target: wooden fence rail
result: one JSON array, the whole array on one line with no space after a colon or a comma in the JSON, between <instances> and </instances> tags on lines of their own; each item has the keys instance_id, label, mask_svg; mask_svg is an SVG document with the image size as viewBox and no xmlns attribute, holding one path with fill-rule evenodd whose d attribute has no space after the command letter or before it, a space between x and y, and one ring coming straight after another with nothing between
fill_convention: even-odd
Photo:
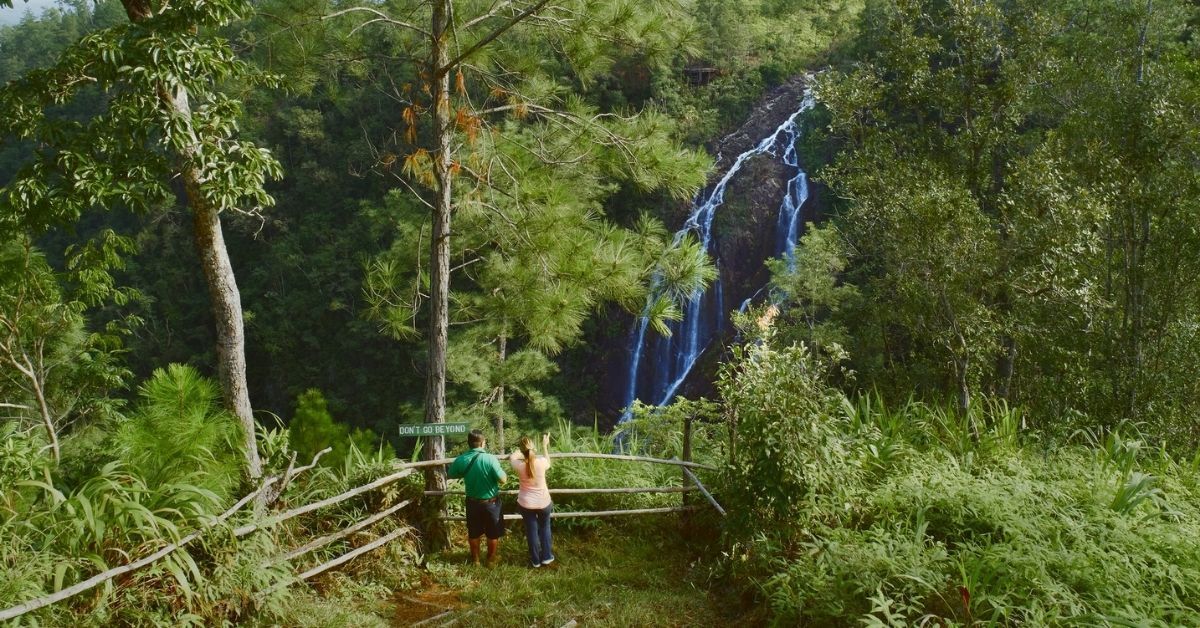
<instances>
[{"instance_id":1,"label":"wooden fence rail","mask_svg":"<svg viewBox=\"0 0 1200 628\"><path fill-rule=\"evenodd\" d=\"M369 543L337 557L327 562L312 568L296 576L296 581L302 581L329 569L349 561L358 556L378 548L394 540L400 536L411 532L411 528L401 527ZM276 590L289 586L292 582L284 582L276 585L264 591L264 596Z\"/></svg>"},{"instance_id":2,"label":"wooden fence rail","mask_svg":"<svg viewBox=\"0 0 1200 628\"><path fill-rule=\"evenodd\" d=\"M555 518L603 517L639 514L653 514L692 511L697 510L701 506L690 505L692 506L678 506L651 508L578 512L553 511L550 517ZM507 521L515 521L523 519L520 514L506 514L502 517ZM465 517L459 516L449 516L441 519L448 521L466 521Z\"/></svg>"},{"instance_id":3,"label":"wooden fence rail","mask_svg":"<svg viewBox=\"0 0 1200 628\"><path fill-rule=\"evenodd\" d=\"M664 459L651 457L616 454L607 454L584 452L555 452L548 455L553 459L596 459L641 462L670 465L708 470L717 470L712 465L677 459ZM448 465L453 462L455 458L443 458L433 460L397 463L396 468L422 468L426 467Z\"/></svg>"},{"instance_id":4,"label":"wooden fence rail","mask_svg":"<svg viewBox=\"0 0 1200 628\"><path fill-rule=\"evenodd\" d=\"M134 571L157 561L198 538L202 533L223 522L277 481L279 478L269 478L256 489L242 498L230 508L206 524L176 542L172 543L145 557L122 566L106 570L72 586L63 589L50 595L23 603L0 611L0 623L32 611L66 599L89 590L120 575Z\"/></svg>"},{"instance_id":5,"label":"wooden fence rail","mask_svg":"<svg viewBox=\"0 0 1200 628\"><path fill-rule=\"evenodd\" d=\"M684 493L699 490L696 486L672 486L668 487L627 487L605 488L565 488L549 489L549 493L553 495L611 494L663 493ZM445 490L443 491L424 491L424 495L431 496L462 495L466 492L462 490ZM501 490L500 494L515 495L519 494L519 490Z\"/></svg>"},{"instance_id":6,"label":"wooden fence rail","mask_svg":"<svg viewBox=\"0 0 1200 628\"><path fill-rule=\"evenodd\" d=\"M368 527L405 507L410 504L412 500L405 500L386 509L357 522L339 531L325 535L269 561L268 564L275 564L279 562L287 562L330 543L347 537L359 531Z\"/></svg>"},{"instance_id":7,"label":"wooden fence rail","mask_svg":"<svg viewBox=\"0 0 1200 628\"><path fill-rule=\"evenodd\" d=\"M72 586L48 595L0 611L0 623L92 589L119 576L152 564L191 542L213 527L225 521L251 501L265 494L277 482L276 495L298 474L314 467L319 458L326 450L317 454L309 465L294 470L292 461L283 477L268 478L254 491L245 496L227 510L176 542L169 544L149 555L122 566L106 570ZM719 511L724 512L689 469L715 470L712 466L685 460L614 454L560 452L549 454L552 459L595 459L640 462L678 466L694 482L696 486L662 487L630 487L579 489L551 489L551 494L687 493L699 489ZM416 469L451 464L453 457L434 460L398 463L395 472L337 495L291 509L233 529L234 537L241 537L311 512L334 505L407 477ZM329 543L346 537L370 526L407 505L405 501L357 522L342 530L316 539L278 558L275 562L290 560ZM379 547L411 531L407 528L399 528L373 541L299 574L296 580L303 580ZM686 505L670 507L582 512L553 512L553 518L602 517L623 515L668 513L695 510L699 506ZM453 495L463 491L425 491L424 495ZM520 514L503 515L505 520L519 520ZM463 521L465 517L442 517L450 521ZM270 590L288 585L283 582ZM518 493L510 490L504 494Z\"/></svg>"},{"instance_id":8,"label":"wooden fence rail","mask_svg":"<svg viewBox=\"0 0 1200 628\"><path fill-rule=\"evenodd\" d=\"M726 512L720 504L715 499L707 489L703 486L698 478L689 470L684 467L683 471L694 484L697 489L701 492L708 501L722 516L726 516Z\"/></svg>"},{"instance_id":9,"label":"wooden fence rail","mask_svg":"<svg viewBox=\"0 0 1200 628\"><path fill-rule=\"evenodd\" d=\"M235 536L241 537L257 530L269 527L298 516L345 501L353 497L397 481L409 475L414 471L410 468L404 468L397 472L329 498L301 506L270 517L262 521L256 522L239 527L234 530Z\"/></svg>"}]
</instances>

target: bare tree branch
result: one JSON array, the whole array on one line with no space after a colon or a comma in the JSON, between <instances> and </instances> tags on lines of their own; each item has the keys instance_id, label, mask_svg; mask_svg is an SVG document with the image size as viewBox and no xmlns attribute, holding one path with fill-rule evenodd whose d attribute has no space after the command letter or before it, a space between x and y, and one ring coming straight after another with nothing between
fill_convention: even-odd
<instances>
[{"instance_id":1,"label":"bare tree branch","mask_svg":"<svg viewBox=\"0 0 1200 628\"><path fill-rule=\"evenodd\" d=\"M366 12L375 15L375 18L357 26L354 30L355 31L369 23L378 22L383 22L395 26L406 28L427 37L431 36L428 31L410 23L395 19L376 9L369 7L357 6L359 7L351 7L325 15L320 18L322 21L344 15L353 12Z\"/></svg>"},{"instance_id":2,"label":"bare tree branch","mask_svg":"<svg viewBox=\"0 0 1200 628\"><path fill-rule=\"evenodd\" d=\"M477 24L497 16L504 10L513 5L512 0L504 0L503 2L497 3L493 3L493 5L487 12L476 17L463 24L460 28L464 30L468 30Z\"/></svg>"},{"instance_id":3,"label":"bare tree branch","mask_svg":"<svg viewBox=\"0 0 1200 628\"><path fill-rule=\"evenodd\" d=\"M440 68L437 69L435 79L450 71L479 50L486 46L511 28L539 11L548 4L550 0L540 0L522 12L478 41L466 50Z\"/></svg>"}]
</instances>

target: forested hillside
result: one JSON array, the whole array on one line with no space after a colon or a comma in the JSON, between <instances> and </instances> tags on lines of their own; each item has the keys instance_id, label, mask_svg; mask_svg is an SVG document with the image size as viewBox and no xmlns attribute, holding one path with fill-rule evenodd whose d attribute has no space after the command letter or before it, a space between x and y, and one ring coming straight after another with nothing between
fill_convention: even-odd
<instances>
[{"instance_id":1,"label":"forested hillside","mask_svg":"<svg viewBox=\"0 0 1200 628\"><path fill-rule=\"evenodd\" d=\"M83 595L35 609L13 621L58 624L399 622L394 590L467 586L473 576L429 566L457 559L442 516L461 507L432 466L420 482L402 463L446 456L442 438L401 438L400 424L468 422L506 452L521 434L554 431L556 451L696 458L726 517L704 510L683 520L689 543L667 540L679 526L659 516L626 529L576 520L563 525L572 539L628 537L629 555L652 560L657 544L685 554L669 568L689 585L615 614L604 599L579 606L583 623L684 623L649 607L707 600L686 618L786 625L1028 624L1191 625L1200 622L1200 378L1200 3L1182 0L952 0L213 0L73 0L0 30L0 536L0 622L9 611L210 529L229 529ZM551 470L551 486L655 488L680 475L565 462ZM639 360L672 361L682 373L662 401L637 395ZM295 574L368 542L397 540L305 588ZM370 517L379 528L332 539L305 559L288 549ZM481 621L503 625L572 620L551 596L542 612ZM568 511L611 510L628 503L610 495L562 499ZM803 237L783 243L774 215L797 203ZM687 326L699 301L718 307L708 337ZM566 571L564 600L607 589ZM635 495L635 507L665 510L678 495ZM475 603L520 607L521 601L474 592ZM640 355L644 337L663 337L653 354ZM354 499L304 511L348 491Z\"/></svg>"},{"instance_id":2,"label":"forested hillside","mask_svg":"<svg viewBox=\"0 0 1200 628\"><path fill-rule=\"evenodd\" d=\"M422 143L422 120L410 128L417 68L412 44L384 24L367 24L355 14L319 21L332 8L292 3L259 7L229 31L234 49L263 72L281 73L282 85L236 89L243 108L241 136L269 149L288 175L266 185L276 204L258 216L229 215L226 236L246 314L248 380L255 408L289 419L302 392L318 388L340 422L392 434L396 422L420 421L425 347L410 330L424 330L427 315L411 297L413 277L429 270L414 257L425 209L404 183L419 185L413 151ZM733 6L678 7L653 24L630 12L634 2L608 9L628 41L594 42L567 59L525 37L504 43L502 64L527 57L522 98L578 106L580 115L628 115L646 110L630 133L651 151L663 141L697 149L740 122L762 91L812 63L830 37L816 27L827 22L845 29L849 10L839 5L766 9L757 23L728 23ZM125 363L139 377L168 362L186 362L205 370L213 368L213 337L202 276L193 259L187 214L168 207L151 215L106 212L85 217L79 237L109 226L138 243L117 283L136 288L142 298L118 314L134 313L142 320L126 343ZM451 410L476 411L497 386L508 384L515 411L543 426L564 415L592 421L592 409L561 393L575 385L553 378L553 365L535 351L523 355L533 361L505 376L471 360L483 345L496 352L497 322L483 323L473 310L458 312L451 353L463 356L450 383ZM602 209L611 225L643 230L642 215L669 222L707 173L695 154L676 166L674 189L654 189L648 172L580 172L577 176L604 180L569 186L579 208ZM104 2L5 30L3 81L54 61L56 53L83 33L125 20L120 2ZM508 350L516 354L530 342L552 344L549 358L577 362L589 353L578 346L578 328L598 295L570 295L579 301L564 328L516 331ZM474 230L455 252L455 267L482 258L476 240L497 241L507 236L464 224ZM486 79L463 76L462 85L474 99L514 108ZM18 146L6 143L0 176L9 177L25 160ZM43 251L54 258L77 237L51 234ZM70 106L85 114L104 106L83 92ZM514 287L530 278L494 277ZM478 301L465 283L461 299ZM660 163L668 154L641 156ZM464 281L476 282L465 265Z\"/></svg>"}]
</instances>

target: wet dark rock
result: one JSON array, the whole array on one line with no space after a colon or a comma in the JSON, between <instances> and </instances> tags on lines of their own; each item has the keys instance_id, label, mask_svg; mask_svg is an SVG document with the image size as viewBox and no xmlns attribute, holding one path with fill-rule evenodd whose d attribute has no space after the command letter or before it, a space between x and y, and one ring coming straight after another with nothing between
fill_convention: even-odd
<instances>
[{"instance_id":1,"label":"wet dark rock","mask_svg":"<svg viewBox=\"0 0 1200 628\"><path fill-rule=\"evenodd\" d=\"M713 220L713 242L723 285L726 310L735 311L742 302L759 292L769 278L763 262L773 253L780 205L785 193L785 186L796 171L768 155L751 158L726 189L725 201ZM591 405L599 415L575 418L598 421L603 428L614 424L623 409L632 330L636 324L632 316L609 309L597 317L595 333L586 342L608 345L591 351L593 361L578 373L582 380L590 383L587 393L597 395ZM775 130L800 106L807 77L800 76L788 81L767 93L742 126L706 147L716 158L716 166L709 180L716 181L730 168L737 156L750 149ZM726 337L714 339L678 392L685 397L712 396L712 379L732 337L732 329L726 325ZM803 222L818 219L824 195L820 185L810 185L810 199L803 207ZM673 230L681 227L691 210L691 203L683 203L676 209L668 227ZM620 333L612 337L614 323L620 325Z\"/></svg>"}]
</instances>

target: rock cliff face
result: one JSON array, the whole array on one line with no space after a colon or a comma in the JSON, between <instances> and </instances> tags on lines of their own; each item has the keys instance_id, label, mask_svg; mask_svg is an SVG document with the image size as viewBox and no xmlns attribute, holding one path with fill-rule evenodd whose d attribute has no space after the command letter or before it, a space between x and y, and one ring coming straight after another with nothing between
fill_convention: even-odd
<instances>
[{"instance_id":1,"label":"rock cliff face","mask_svg":"<svg viewBox=\"0 0 1200 628\"><path fill-rule=\"evenodd\" d=\"M780 207L788 182L797 172L786 164L774 154L752 156L729 183L722 203L713 220L712 246L720 274L726 315L760 291L769 278L763 262L775 253L777 225ZM799 108L803 98L806 77L798 77L770 91L738 130L712 143L707 149L717 157L710 185L725 174L739 156L754 147L780 127ZM598 369L592 382L597 382L595 404L601 423L614 424L625 406L634 319L610 311L600 318L602 328L590 342L608 343L601 360L587 370ZM726 324L725 335L714 338L678 391L682 396L693 397L711 394L711 384L717 365L726 352L732 331ZM808 201L802 207L802 222L816 220L824 197L821 187L813 184ZM681 204L668 227L680 228L693 208ZM615 325L622 331L612 337Z\"/></svg>"},{"instance_id":2,"label":"rock cliff face","mask_svg":"<svg viewBox=\"0 0 1200 628\"><path fill-rule=\"evenodd\" d=\"M715 221L715 242L727 302L733 310L764 286L768 278L763 262L773 254L776 222L787 182L795 172L779 160L763 155L754 158L746 164L727 190L725 204ZM806 77L798 77L769 92L739 129L715 143L711 149L718 157L715 173L723 173L737 156L755 145L795 112L803 97ZM802 221L815 220L814 209L821 206L821 186L812 185L810 189L810 198L803 208Z\"/></svg>"}]
</instances>

